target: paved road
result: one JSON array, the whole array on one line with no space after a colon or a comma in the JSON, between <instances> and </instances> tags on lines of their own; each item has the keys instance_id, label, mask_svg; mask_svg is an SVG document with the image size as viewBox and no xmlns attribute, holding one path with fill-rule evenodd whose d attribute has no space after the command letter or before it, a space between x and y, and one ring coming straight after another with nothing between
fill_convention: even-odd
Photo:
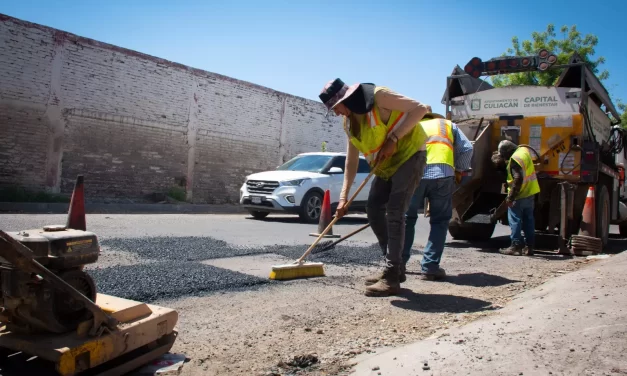
<instances>
[{"instance_id":1,"label":"paved road","mask_svg":"<svg viewBox=\"0 0 627 376\"><path fill-rule=\"evenodd\" d=\"M247 215L162 214L144 215L116 214L88 214L87 219L87 228L103 239L118 237L180 236L206 236L222 240L234 245L243 245L310 244L316 239L308 234L317 231L317 225L300 223L297 217L273 215L263 220L256 220ZM0 214L0 228L6 231L14 231L38 227L49 224L65 224L66 215L26 214ZM352 215L344 218L334 225L333 230L335 234L344 235L368 223L364 215ZM420 247L427 240L429 229L428 220L421 217L416 226L415 246ZM354 242L371 244L376 240L371 230L367 229L349 239ZM510 232L506 226L498 225L494 233L495 237L506 235ZM449 234L448 241L452 241Z\"/></svg>"}]
</instances>

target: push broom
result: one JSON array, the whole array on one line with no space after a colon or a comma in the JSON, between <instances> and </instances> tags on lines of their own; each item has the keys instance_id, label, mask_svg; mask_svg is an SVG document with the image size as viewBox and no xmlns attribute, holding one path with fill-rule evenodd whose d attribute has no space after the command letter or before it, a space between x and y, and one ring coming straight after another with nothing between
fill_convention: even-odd
<instances>
[{"instance_id":1,"label":"push broom","mask_svg":"<svg viewBox=\"0 0 627 376\"><path fill-rule=\"evenodd\" d=\"M367 224L359 228L335 241L330 241L326 243L323 242L318 244L310 254L317 254L329 251L335 248L335 245L343 241L364 230L370 226L370 224Z\"/></svg>"},{"instance_id":2,"label":"push broom","mask_svg":"<svg viewBox=\"0 0 627 376\"><path fill-rule=\"evenodd\" d=\"M304 260L316 246L319 242L339 219L336 215L334 218L301 257L293 263L273 266L269 278L273 280L286 280L311 277L324 276L324 264L319 262L304 262ZM375 171L374 167L346 204L347 209L352 202L370 179ZM362 230L358 230L349 235L351 235ZM349 237L347 236L337 242Z\"/></svg>"}]
</instances>

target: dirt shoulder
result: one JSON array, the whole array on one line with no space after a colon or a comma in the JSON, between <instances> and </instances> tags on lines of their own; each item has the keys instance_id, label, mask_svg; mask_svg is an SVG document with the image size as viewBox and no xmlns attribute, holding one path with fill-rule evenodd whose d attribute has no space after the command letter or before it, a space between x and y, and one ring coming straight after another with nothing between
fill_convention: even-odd
<instances>
[{"instance_id":1,"label":"dirt shoulder","mask_svg":"<svg viewBox=\"0 0 627 376\"><path fill-rule=\"evenodd\" d=\"M327 277L315 279L277 282L247 290L216 293L208 296L183 298L158 303L176 309L180 314L179 327L180 335L172 351L186 354L191 359L183 368L181 375L336 375L348 373L356 355L382 352L382 348L402 345L426 338L441 330L462 325L482 317L495 314L517 294L537 286L552 278L578 269L587 262L581 259L565 259L555 256L515 257L469 249L446 249L442 265L449 275L446 281L438 282L421 281L416 274L410 274L400 296L385 298L369 298L364 296L363 277L379 269L371 266L350 265L342 266L327 265ZM220 262L220 267L251 274L266 275L272 265L283 262L274 255L254 255ZM301 369L287 364L297 356L311 356L297 360L306 365L313 359L313 354L317 362ZM410 261L409 272L418 270L419 255Z\"/></svg>"},{"instance_id":2,"label":"dirt shoulder","mask_svg":"<svg viewBox=\"0 0 627 376\"><path fill-rule=\"evenodd\" d=\"M523 293L496 314L463 326L442 331L428 339L378 355L360 357L354 375L414 375L423 373L431 375L451 375L460 373L472 375L627 375L627 363L624 356L627 344L627 298L625 291L627 284L627 254L623 253L607 259L596 261L580 270L554 279L529 291Z\"/></svg>"}]
</instances>

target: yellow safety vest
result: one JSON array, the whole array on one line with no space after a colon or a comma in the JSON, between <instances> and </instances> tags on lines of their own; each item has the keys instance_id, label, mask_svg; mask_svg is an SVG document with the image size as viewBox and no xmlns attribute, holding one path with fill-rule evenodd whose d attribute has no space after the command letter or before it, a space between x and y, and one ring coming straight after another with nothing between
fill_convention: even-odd
<instances>
[{"instance_id":1,"label":"yellow safety vest","mask_svg":"<svg viewBox=\"0 0 627 376\"><path fill-rule=\"evenodd\" d=\"M520 190L518 194L514 199L522 199L531 196L540 192L540 189L531 155L525 147L518 147L517 149L511 157L508 163L507 170L508 178L507 176L508 190L508 194L513 180L510 168L512 159L521 166L523 173L523 182Z\"/></svg>"},{"instance_id":2,"label":"yellow safety vest","mask_svg":"<svg viewBox=\"0 0 627 376\"><path fill-rule=\"evenodd\" d=\"M450 165L454 170L454 142L452 130L452 124L450 121L443 119L433 119L420 122L425 132L428 137L426 142L427 146L427 164L431 164L442 163Z\"/></svg>"},{"instance_id":3,"label":"yellow safety vest","mask_svg":"<svg viewBox=\"0 0 627 376\"><path fill-rule=\"evenodd\" d=\"M344 125L344 129L352 144L361 152L372 167L374 161L379 151L387 138L388 133L392 131L395 127L403 122L406 118L408 114L398 111L393 111L386 125L380 118L376 100L371 111L361 117L361 122L357 125L360 129L360 140L352 135L345 118ZM396 147L396 152L377 167L374 172L375 175L385 180L391 178L401 165L404 163L424 146L426 139L426 135L419 123L414 128L402 138L398 140ZM386 87L375 87L375 94L380 90Z\"/></svg>"}]
</instances>

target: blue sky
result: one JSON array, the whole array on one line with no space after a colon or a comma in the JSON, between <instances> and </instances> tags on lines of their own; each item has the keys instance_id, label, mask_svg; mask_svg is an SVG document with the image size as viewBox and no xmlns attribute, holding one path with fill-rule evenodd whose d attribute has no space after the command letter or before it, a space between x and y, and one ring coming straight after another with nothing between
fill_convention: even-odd
<instances>
[{"instance_id":1,"label":"blue sky","mask_svg":"<svg viewBox=\"0 0 627 376\"><path fill-rule=\"evenodd\" d=\"M181 0L177 2L158 0L111 0L106 2L65 0L51 1L3 1L0 12L12 16L213 72L252 82L277 90L315 100L322 87L328 80L339 77L348 83L371 82L382 85L429 104L440 113L444 108L441 102L447 76L456 64L463 67L474 55L486 60L504 53L510 46L512 35L529 40L532 32L545 30L548 23L554 23L557 29L563 25L576 25L583 34L592 33L599 37L596 55L605 57L610 76L605 85L615 100L621 98L627 103L627 73L619 71L626 68L627 53L623 44L627 39L627 32L622 24L627 10L627 2L613 0L612 5L580 0L522 1L402 1L398 0L378 1L365 0L355 1L325 0L311 1Z\"/></svg>"}]
</instances>

